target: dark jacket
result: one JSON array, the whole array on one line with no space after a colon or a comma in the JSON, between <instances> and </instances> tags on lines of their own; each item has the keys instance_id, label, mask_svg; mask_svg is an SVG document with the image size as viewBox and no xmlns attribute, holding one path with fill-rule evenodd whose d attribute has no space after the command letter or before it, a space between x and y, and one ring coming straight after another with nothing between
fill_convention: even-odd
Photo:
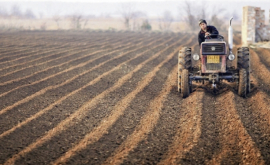
<instances>
[{"instance_id":1,"label":"dark jacket","mask_svg":"<svg viewBox=\"0 0 270 165\"><path fill-rule=\"evenodd\" d=\"M201 43L205 41L205 33L202 29L199 31L198 38L199 46L201 46ZM213 26L207 26L207 32L209 32L211 34L219 34L218 30Z\"/></svg>"}]
</instances>

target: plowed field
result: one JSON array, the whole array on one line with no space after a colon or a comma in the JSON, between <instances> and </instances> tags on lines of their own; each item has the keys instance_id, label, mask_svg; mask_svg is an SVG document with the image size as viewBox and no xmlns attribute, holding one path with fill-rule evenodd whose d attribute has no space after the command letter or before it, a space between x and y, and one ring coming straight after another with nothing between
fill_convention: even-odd
<instances>
[{"instance_id":1,"label":"plowed field","mask_svg":"<svg viewBox=\"0 0 270 165\"><path fill-rule=\"evenodd\" d=\"M197 36L188 34L168 34L119 32L115 33L109 32L14 32L0 35L0 164L154 164L270 164L270 50L264 49L250 49L251 59L251 93L245 98L239 97L232 84L224 82L214 93L208 85L194 84L192 94L184 100L177 91L177 59L178 50L184 46L190 46L194 50L198 51ZM234 44L239 47L241 42L240 36L235 35Z\"/></svg>"}]
</instances>

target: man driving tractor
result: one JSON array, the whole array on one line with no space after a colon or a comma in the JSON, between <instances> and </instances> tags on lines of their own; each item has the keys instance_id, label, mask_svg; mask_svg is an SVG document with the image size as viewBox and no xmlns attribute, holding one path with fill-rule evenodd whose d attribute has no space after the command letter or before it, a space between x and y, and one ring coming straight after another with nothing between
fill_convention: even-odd
<instances>
[{"instance_id":1,"label":"man driving tractor","mask_svg":"<svg viewBox=\"0 0 270 165\"><path fill-rule=\"evenodd\" d=\"M213 26L207 26L207 22L203 19L200 19L199 21L199 25L201 29L199 32L198 37L199 47L201 44L201 43L205 41L205 37L207 36L214 35L218 35L219 33L217 29ZM212 36L213 38L215 37L213 36Z\"/></svg>"}]
</instances>

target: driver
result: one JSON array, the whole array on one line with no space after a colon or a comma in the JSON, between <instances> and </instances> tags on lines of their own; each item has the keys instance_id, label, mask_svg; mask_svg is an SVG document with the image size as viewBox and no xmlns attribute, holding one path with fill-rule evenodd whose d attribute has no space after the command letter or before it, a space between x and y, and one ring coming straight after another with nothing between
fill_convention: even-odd
<instances>
[{"instance_id":1,"label":"driver","mask_svg":"<svg viewBox=\"0 0 270 165\"><path fill-rule=\"evenodd\" d=\"M217 29L213 26L207 26L207 22L203 19L200 19L199 21L199 25L201 29L199 32L198 37L199 46L201 46L201 43L205 41L205 37L211 35L211 34L215 34L218 35L219 33ZM212 37L215 38L215 36Z\"/></svg>"}]
</instances>

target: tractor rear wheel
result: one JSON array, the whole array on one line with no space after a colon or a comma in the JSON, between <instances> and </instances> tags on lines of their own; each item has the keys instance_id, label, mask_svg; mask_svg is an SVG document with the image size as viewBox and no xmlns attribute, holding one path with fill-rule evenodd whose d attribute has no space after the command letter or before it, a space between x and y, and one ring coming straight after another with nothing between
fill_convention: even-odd
<instances>
[{"instance_id":1,"label":"tractor rear wheel","mask_svg":"<svg viewBox=\"0 0 270 165\"><path fill-rule=\"evenodd\" d=\"M247 88L246 91L248 94L250 91L250 59L249 48L247 47L242 47L237 49L237 60L238 58L237 65L238 69L241 70L242 68L246 70L247 83L246 88Z\"/></svg>"},{"instance_id":2,"label":"tractor rear wheel","mask_svg":"<svg viewBox=\"0 0 270 165\"><path fill-rule=\"evenodd\" d=\"M188 97L190 93L190 89L189 78L189 71L187 69L183 69L185 70L182 70L181 77L181 91L183 98Z\"/></svg>"},{"instance_id":3,"label":"tractor rear wheel","mask_svg":"<svg viewBox=\"0 0 270 165\"><path fill-rule=\"evenodd\" d=\"M184 69L190 69L191 67L191 48L183 47L185 48L183 48L179 51L178 58L178 92L182 93L181 92L181 74Z\"/></svg>"},{"instance_id":4,"label":"tractor rear wheel","mask_svg":"<svg viewBox=\"0 0 270 165\"><path fill-rule=\"evenodd\" d=\"M240 68L239 74L238 89L238 94L242 97L246 97L247 91L247 76L246 71L243 67L241 70Z\"/></svg>"}]
</instances>

